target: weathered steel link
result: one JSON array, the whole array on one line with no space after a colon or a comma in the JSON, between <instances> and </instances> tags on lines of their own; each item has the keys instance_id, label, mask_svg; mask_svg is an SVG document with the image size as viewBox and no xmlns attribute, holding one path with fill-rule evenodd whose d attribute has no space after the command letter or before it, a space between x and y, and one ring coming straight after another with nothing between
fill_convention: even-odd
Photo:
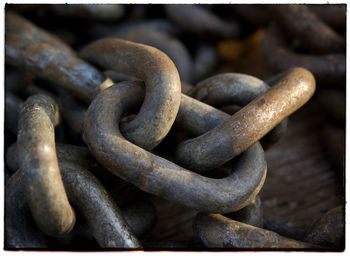
<instances>
[{"instance_id":1,"label":"weathered steel link","mask_svg":"<svg viewBox=\"0 0 350 256\"><path fill-rule=\"evenodd\" d=\"M96 178L83 168L77 164L61 161L60 166L63 180L69 199L74 207L83 215L91 231L98 243L103 248L141 248L142 246L135 236L134 236L124 220L119 209L109 196L107 192Z\"/></svg>"},{"instance_id":2,"label":"weathered steel link","mask_svg":"<svg viewBox=\"0 0 350 256\"><path fill-rule=\"evenodd\" d=\"M47 79L71 90L80 98L86 102L91 101L97 93L110 85L111 81L95 68L77 57L71 48L54 36L37 27L33 24L16 14L8 11L6 13L6 33L5 52L6 62L15 66L25 68L39 77Z\"/></svg>"},{"instance_id":3,"label":"weathered steel link","mask_svg":"<svg viewBox=\"0 0 350 256\"><path fill-rule=\"evenodd\" d=\"M233 104L241 105L242 107L246 105L269 89L270 89L270 86L259 79L249 75L236 73L225 73L212 76L198 83L193 89L190 95L195 98L201 101L218 108L228 105Z\"/></svg>"},{"instance_id":4,"label":"weathered steel link","mask_svg":"<svg viewBox=\"0 0 350 256\"><path fill-rule=\"evenodd\" d=\"M225 214L225 216L231 219L233 219L237 221L242 222L249 225L262 228L263 226L263 209L260 197L256 196L254 200L252 202L242 209L238 211L227 214Z\"/></svg>"},{"instance_id":5,"label":"weathered steel link","mask_svg":"<svg viewBox=\"0 0 350 256\"><path fill-rule=\"evenodd\" d=\"M179 73L181 81L192 82L193 78L193 62L190 55L188 51L182 42L175 38L165 34L156 31L136 30L132 30L126 33L121 32L113 33L107 37L114 37L126 40L133 41L133 42L148 45L154 47L164 52L174 63Z\"/></svg>"},{"instance_id":6,"label":"weathered steel link","mask_svg":"<svg viewBox=\"0 0 350 256\"><path fill-rule=\"evenodd\" d=\"M298 4L292 5L286 5L269 5L269 8L277 19L279 24L282 26L284 31L287 31L290 36L294 36L298 42L308 49L309 51L319 53L330 53L345 52L345 40L327 25L320 20L307 6Z\"/></svg>"},{"instance_id":7,"label":"weathered steel link","mask_svg":"<svg viewBox=\"0 0 350 256\"><path fill-rule=\"evenodd\" d=\"M307 242L316 244L332 248L339 249L344 248L345 244L345 224L344 226L345 220L345 211L343 206L339 206L330 210L324 214L321 218L314 223L306 239Z\"/></svg>"},{"instance_id":8,"label":"weathered steel link","mask_svg":"<svg viewBox=\"0 0 350 256\"><path fill-rule=\"evenodd\" d=\"M79 165L65 161L60 161L60 167L62 172L62 176L71 202L83 215L87 221L92 233L102 248L140 248L140 244L130 231L130 229L138 235L141 235L148 231L154 224L154 207L148 201L141 201L136 205L132 204L119 210L104 188L93 175ZM7 217L5 233L6 247L13 248L46 248L48 238L43 235L39 230L31 217L22 183L23 175L18 170L10 179L6 189L6 209ZM126 222L130 227L126 227Z\"/></svg>"},{"instance_id":9,"label":"weathered steel link","mask_svg":"<svg viewBox=\"0 0 350 256\"><path fill-rule=\"evenodd\" d=\"M56 151L59 162L63 161L67 161L72 162L78 164L84 168L89 170L93 175L97 177L100 182L102 182L108 191L111 190L117 190L119 196L115 199L118 203L124 200L124 198L118 198L120 197L131 198L132 190L131 185L126 183L111 173L101 166L91 154L88 148L86 147L71 145L67 144L57 143L56 146ZM6 154L6 163L9 169L13 172L17 171L19 168L18 144L14 143L8 147ZM124 195L123 191L118 191L119 187L127 192L128 196Z\"/></svg>"},{"instance_id":10,"label":"weathered steel link","mask_svg":"<svg viewBox=\"0 0 350 256\"><path fill-rule=\"evenodd\" d=\"M254 144L243 154L230 175L222 179L210 179L189 171L162 158L156 156L127 141L119 131L118 125L124 113L142 101L143 92L142 83L132 82L124 82L111 87L97 96L87 110L84 126L83 137L94 157L113 173L143 190L154 194L169 200L177 202L201 211L226 213L241 209L252 201L263 185L266 173L266 165L262 148L258 143Z\"/></svg>"},{"instance_id":11,"label":"weathered steel link","mask_svg":"<svg viewBox=\"0 0 350 256\"><path fill-rule=\"evenodd\" d=\"M83 166L91 166L93 161L87 157L91 154L86 148L69 145L60 145L58 148L58 154L60 157L59 163L63 181L70 201L75 208L79 211L87 222L92 233L102 248L141 248L140 244L132 234L130 228L140 234L147 232L153 226L154 220L154 209L150 203L142 202L137 206L133 205L124 207L123 215L100 182L88 171ZM15 181L16 185L11 185L10 191L17 191L16 193L24 194L21 184ZM9 220L9 230L14 233L14 224ZM14 174L16 180L24 176L18 174L20 170ZM21 248L23 245L17 241L12 242ZM20 223L19 226L24 225L32 225L28 223ZM34 227L33 229L27 232L36 232ZM25 201L25 196L19 200ZM127 226L126 222L132 226L132 228ZM140 217L140 211L144 211ZM125 221L121 215L127 219ZM27 234L25 230L24 235Z\"/></svg>"},{"instance_id":12,"label":"weathered steel link","mask_svg":"<svg viewBox=\"0 0 350 256\"><path fill-rule=\"evenodd\" d=\"M19 248L23 249L28 248L47 248L48 244L47 240L43 233L38 228L33 218L32 218L30 210L26 201L26 194L23 188L23 183L24 177L20 171L18 171L10 177L5 189L5 216L6 220L4 226L5 230L4 235L5 249L15 248Z\"/></svg>"},{"instance_id":13,"label":"weathered steel link","mask_svg":"<svg viewBox=\"0 0 350 256\"><path fill-rule=\"evenodd\" d=\"M311 71L319 83L345 84L346 71L345 54L338 54L316 55L296 53L289 49L280 34L277 27L275 25L271 25L267 30L264 36L262 44L262 54L267 63L275 70L279 72L298 66L303 67Z\"/></svg>"},{"instance_id":14,"label":"weathered steel link","mask_svg":"<svg viewBox=\"0 0 350 256\"><path fill-rule=\"evenodd\" d=\"M169 18L179 25L182 29L199 35L206 36L210 36L222 38L228 38L237 37L240 32L240 28L238 24L233 22L226 22L222 20L217 16L204 8L198 5L178 4L173 4L171 5L165 5L164 7L167 14ZM181 15L178 14L181 13Z\"/></svg>"},{"instance_id":15,"label":"weathered steel link","mask_svg":"<svg viewBox=\"0 0 350 256\"><path fill-rule=\"evenodd\" d=\"M308 71L302 68L294 68L287 73L285 77L281 80L269 90L251 102L242 109L220 125L199 137L182 142L177 149L177 158L180 164L191 169L204 171L223 164L242 152L261 138L282 120L295 111L308 101L314 93L315 87L315 81L313 75Z\"/></svg>"},{"instance_id":16,"label":"weathered steel link","mask_svg":"<svg viewBox=\"0 0 350 256\"><path fill-rule=\"evenodd\" d=\"M41 230L45 233L52 236L57 236L62 235L70 231L74 225L75 219L75 214L69 203L62 181L58 165L55 146L54 125L58 119L58 109L56 104L50 97L43 95L36 95L28 98L25 103L20 113L18 125L18 153L20 161L20 168L23 172L24 180L24 188L30 209L36 222Z\"/></svg>"},{"instance_id":17,"label":"weathered steel link","mask_svg":"<svg viewBox=\"0 0 350 256\"><path fill-rule=\"evenodd\" d=\"M234 104L243 107L256 98L271 88L270 86L261 80L249 75L236 73L225 73L210 77L199 83L195 86L190 95L199 100L213 106L218 108L227 105ZM287 129L287 119L284 119L283 121L270 131L267 135L262 138L262 142L266 141L268 144L272 144L278 141L285 133Z\"/></svg>"},{"instance_id":18,"label":"weathered steel link","mask_svg":"<svg viewBox=\"0 0 350 256\"><path fill-rule=\"evenodd\" d=\"M149 232L154 226L156 222L156 210L152 203L146 200L136 201L131 204L127 205L128 206L121 207L122 214L126 222L129 226L133 233L138 237L140 237Z\"/></svg>"},{"instance_id":19,"label":"weathered steel link","mask_svg":"<svg viewBox=\"0 0 350 256\"><path fill-rule=\"evenodd\" d=\"M97 41L85 47L81 52L81 56L87 60L108 69L112 69L126 74L135 76L143 80L146 88L145 99L137 116L131 121L122 125L121 129L125 137L129 140L146 149L151 149L159 144L169 131L176 117L180 105L181 97L181 84L178 73L174 64L164 53L152 47L123 40L110 38L106 38Z\"/></svg>"},{"instance_id":20,"label":"weathered steel link","mask_svg":"<svg viewBox=\"0 0 350 256\"><path fill-rule=\"evenodd\" d=\"M314 249L319 248L318 246L295 240L281 236L277 233L232 220L219 214L211 214L199 213L195 218L195 231L198 236L205 245L210 248L238 248L236 249L244 248L257 249L268 248L272 249L276 248L283 249L306 249L304 248Z\"/></svg>"},{"instance_id":21,"label":"weathered steel link","mask_svg":"<svg viewBox=\"0 0 350 256\"><path fill-rule=\"evenodd\" d=\"M52 46L61 51L74 55L74 51L57 37L36 26L32 23L14 12L10 11L6 11L5 15L6 23L5 29L6 37L5 39L13 42L13 47L9 47L9 54L12 56L17 57L19 53L15 51L14 47L28 47L33 45L40 44L48 44Z\"/></svg>"},{"instance_id":22,"label":"weathered steel link","mask_svg":"<svg viewBox=\"0 0 350 256\"><path fill-rule=\"evenodd\" d=\"M343 251L345 247L344 191L345 157L346 8L345 4L316 5L302 4L273 5L190 4L134 5L94 4L63 5L7 4L5 10L5 107L4 137L5 216L4 249L9 250L91 251L104 250L231 250ZM282 188L301 178L297 174L305 165L308 169L301 184L279 193ZM287 134L288 117L307 102L306 108L291 117ZM296 172L279 172L288 165ZM310 102L315 90L315 81L321 85ZM300 189L315 193L314 197L304 193ZM272 147L283 135L285 140ZM267 176L267 161L271 169ZM327 209L332 209L316 220Z\"/></svg>"}]
</instances>

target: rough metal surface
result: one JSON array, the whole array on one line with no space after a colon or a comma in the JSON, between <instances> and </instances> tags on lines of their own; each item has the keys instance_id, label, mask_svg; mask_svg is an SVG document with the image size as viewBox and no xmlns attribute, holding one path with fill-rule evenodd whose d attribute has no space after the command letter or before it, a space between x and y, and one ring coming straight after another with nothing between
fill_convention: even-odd
<instances>
[{"instance_id":1,"label":"rough metal surface","mask_svg":"<svg viewBox=\"0 0 350 256\"><path fill-rule=\"evenodd\" d=\"M154 226L156 222L156 210L154 206L150 201L146 200L136 200L130 204L121 208L122 214L126 222L135 236L140 237L149 232Z\"/></svg>"},{"instance_id":2,"label":"rough metal surface","mask_svg":"<svg viewBox=\"0 0 350 256\"><path fill-rule=\"evenodd\" d=\"M226 213L240 209L253 200L263 184L266 170L262 147L257 142L243 154L230 175L222 179L215 179L207 178L187 170L162 158L156 156L127 141L120 132L118 125L123 113L135 105L140 104L142 97L142 84L135 82L125 82L109 88L97 96L87 110L84 126L83 137L93 155L109 170L118 176L144 190L159 196L188 206L196 209L208 212L219 212Z\"/></svg>"},{"instance_id":3,"label":"rough metal surface","mask_svg":"<svg viewBox=\"0 0 350 256\"><path fill-rule=\"evenodd\" d=\"M27 100L26 100L20 113L18 127L18 153L20 161L19 166L22 171L24 188L30 209L36 222L41 230L48 235L55 236L63 235L71 230L75 222L75 214L68 201L58 165L55 146L55 142L54 125L58 115L58 109L56 104L50 97L43 95L30 96Z\"/></svg>"},{"instance_id":4,"label":"rough metal surface","mask_svg":"<svg viewBox=\"0 0 350 256\"><path fill-rule=\"evenodd\" d=\"M222 20L217 16L201 6L197 5L180 4L176 5L174 4L172 5L165 5L164 7L168 17L185 30L199 35L210 36L224 38L228 38L237 37L240 32L240 26L236 23L230 22L226 22ZM181 15L178 14L181 13Z\"/></svg>"},{"instance_id":5,"label":"rough metal surface","mask_svg":"<svg viewBox=\"0 0 350 256\"><path fill-rule=\"evenodd\" d=\"M91 232L102 248L140 248L140 244L132 233L137 236L141 236L146 233L154 226L155 220L155 211L154 207L150 202L143 200L130 203L119 210L114 201L99 181L88 171L84 168L93 168L94 162L87 148L70 145L58 144L57 151L63 180L69 199L72 204L88 224L88 230L83 232ZM46 247L47 239L39 230L30 216L29 210L20 181L22 176L18 170L10 180L6 190L9 195L6 205L7 209L6 221L7 225L7 246L11 248L42 248ZM73 233L57 239L58 242L67 241L72 239L76 236L82 236L73 230ZM45 242L45 246L38 244L41 240ZM14 198L16 194L21 195L21 198ZM13 144L12 148L15 148L17 144ZM17 220L11 216L18 216Z\"/></svg>"},{"instance_id":6,"label":"rough metal surface","mask_svg":"<svg viewBox=\"0 0 350 256\"><path fill-rule=\"evenodd\" d=\"M142 248L141 244L133 234L123 218L119 209L102 185L93 175L79 165L69 162L61 161L60 166L63 180L69 199L74 207L83 215L91 231L98 243L103 248Z\"/></svg>"},{"instance_id":7,"label":"rough metal surface","mask_svg":"<svg viewBox=\"0 0 350 256\"><path fill-rule=\"evenodd\" d=\"M316 222L314 224L310 232L306 238L307 242L315 244L340 250L345 250L345 211L344 206L340 206L330 210L326 213Z\"/></svg>"},{"instance_id":8,"label":"rough metal surface","mask_svg":"<svg viewBox=\"0 0 350 256\"><path fill-rule=\"evenodd\" d=\"M263 226L263 210L261 200L259 196L256 196L254 200L252 202L242 209L233 213L225 214L225 216L231 219L248 224L253 226L262 228Z\"/></svg>"},{"instance_id":9,"label":"rough metal surface","mask_svg":"<svg viewBox=\"0 0 350 256\"><path fill-rule=\"evenodd\" d=\"M210 248L235 248L239 249L243 248L256 249L261 249L265 248L272 249L296 249L317 248L317 246L281 236L277 233L252 226L230 219L219 214L209 214L199 213L195 219L195 231L205 245Z\"/></svg>"},{"instance_id":10,"label":"rough metal surface","mask_svg":"<svg viewBox=\"0 0 350 256\"><path fill-rule=\"evenodd\" d=\"M320 19L305 5L298 5L269 5L269 8L278 22L283 28L284 32L288 33L288 35L293 37L302 45L312 52L319 53L330 53L345 52L345 40Z\"/></svg>"},{"instance_id":11,"label":"rough metal surface","mask_svg":"<svg viewBox=\"0 0 350 256\"><path fill-rule=\"evenodd\" d=\"M308 69L316 78L318 83L326 84L327 83L338 84L336 83L344 84L346 72L345 54L337 54L317 55L297 53L290 49L283 40L276 26L270 26L265 33L262 45L262 50L263 56L269 66L278 72L279 72L298 66Z\"/></svg>"},{"instance_id":12,"label":"rough metal surface","mask_svg":"<svg viewBox=\"0 0 350 256\"><path fill-rule=\"evenodd\" d=\"M225 73L212 76L197 84L191 92L190 95L199 100L213 106L218 108L233 104L243 107L262 94L270 89L270 86L259 79L249 75L236 73ZM262 142L268 145L272 145L280 139L286 131L287 127L287 119L285 119L266 135L262 138Z\"/></svg>"},{"instance_id":13,"label":"rough metal surface","mask_svg":"<svg viewBox=\"0 0 350 256\"><path fill-rule=\"evenodd\" d=\"M181 97L181 84L178 72L173 62L162 52L152 47L119 39L107 38L96 41L87 46L82 50L80 55L87 60L97 64L106 68L112 69L126 74L136 76L144 81L146 89L145 98L138 115L131 121L122 125L121 129L126 138L140 146L147 149L151 149L160 143L169 131L176 117L180 105Z\"/></svg>"},{"instance_id":14,"label":"rough metal surface","mask_svg":"<svg viewBox=\"0 0 350 256\"><path fill-rule=\"evenodd\" d=\"M174 63L179 73L181 81L192 82L193 78L193 62L190 55L188 51L182 42L174 37L161 33L157 31L148 31L142 30L132 30L126 33L120 32L108 36L110 37L114 37L131 41L151 46L156 48L164 52Z\"/></svg>"},{"instance_id":15,"label":"rough metal surface","mask_svg":"<svg viewBox=\"0 0 350 256\"><path fill-rule=\"evenodd\" d=\"M104 75L92 66L77 57L70 47L66 45L53 35L40 29L27 20L12 12L6 11L5 41L5 53L6 63L19 67L24 68L41 78L47 79L71 90L80 98L87 102L91 101L98 92L103 89L111 83Z\"/></svg>"},{"instance_id":16,"label":"rough metal surface","mask_svg":"<svg viewBox=\"0 0 350 256\"><path fill-rule=\"evenodd\" d=\"M182 142L177 149L177 158L180 164L194 170L209 170L214 167L219 166L227 162L250 146L261 138L281 121L299 108L307 102L313 94L315 89L315 81L313 75L308 71L302 68L294 68L287 73L286 76L268 91L251 102L238 112L232 116L222 124L199 137Z\"/></svg>"},{"instance_id":17,"label":"rough metal surface","mask_svg":"<svg viewBox=\"0 0 350 256\"><path fill-rule=\"evenodd\" d=\"M5 232L4 236L5 242L5 249L14 248L47 248L48 246L47 240L42 232L38 228L33 218L32 218L30 210L26 201L26 194L24 191L22 183L23 179L22 173L18 171L10 177L5 189L5 226L4 224Z\"/></svg>"}]
</instances>

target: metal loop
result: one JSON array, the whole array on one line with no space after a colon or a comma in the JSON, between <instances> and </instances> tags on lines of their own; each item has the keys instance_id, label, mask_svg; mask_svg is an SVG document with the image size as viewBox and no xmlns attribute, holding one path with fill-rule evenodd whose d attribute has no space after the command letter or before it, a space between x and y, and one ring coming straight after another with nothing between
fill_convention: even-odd
<instances>
[{"instance_id":1,"label":"metal loop","mask_svg":"<svg viewBox=\"0 0 350 256\"><path fill-rule=\"evenodd\" d=\"M130 229L124 220L119 209L98 180L86 170L79 165L69 162L60 161L60 167L64 184L70 201L73 205L84 217L88 224L91 231L98 243L103 248L142 248L142 246L135 236L132 234Z\"/></svg>"},{"instance_id":2,"label":"metal loop","mask_svg":"<svg viewBox=\"0 0 350 256\"><path fill-rule=\"evenodd\" d=\"M216 107L222 107L233 104L243 107L259 96L270 89L270 86L261 80L249 75L236 73L225 73L210 77L199 83L195 86L190 95L199 100ZM270 145L275 143L287 132L287 118L286 118L263 137L261 142Z\"/></svg>"},{"instance_id":3,"label":"metal loop","mask_svg":"<svg viewBox=\"0 0 350 256\"><path fill-rule=\"evenodd\" d=\"M165 198L205 212L219 212L226 213L240 209L254 199L264 182L266 173L266 164L262 148L258 143L251 146L247 151L243 153L233 172L228 177L221 179L215 179L207 178L192 172L144 150L126 140L120 132L118 126L124 112L141 102L143 97L143 90L142 83L132 82L124 82L109 88L97 96L91 104L86 114L83 133L83 137L93 155L109 170L113 173L143 190Z\"/></svg>"},{"instance_id":4,"label":"metal loop","mask_svg":"<svg viewBox=\"0 0 350 256\"><path fill-rule=\"evenodd\" d=\"M27 197L28 203L34 218L40 229L45 233L52 236L57 236L62 235L68 232L73 228L75 221L75 214L68 201L60 173L56 153L55 144L54 125L58 115L56 103L50 98L44 95L36 95L30 97L26 100L20 113L18 125L18 153L20 161L19 165L24 177L24 187Z\"/></svg>"},{"instance_id":5,"label":"metal loop","mask_svg":"<svg viewBox=\"0 0 350 256\"><path fill-rule=\"evenodd\" d=\"M281 236L277 233L232 220L219 214L211 214L199 213L195 218L195 232L202 242L209 248L241 248L260 249L264 248L275 249L273 248L285 249L319 248L318 246L306 243Z\"/></svg>"},{"instance_id":6,"label":"metal loop","mask_svg":"<svg viewBox=\"0 0 350 256\"><path fill-rule=\"evenodd\" d=\"M39 230L32 217L26 199L26 194L23 188L23 183L24 177L20 171L16 171L9 179L5 189L5 213L6 219L4 227L5 229L5 248L47 248L48 246L47 240L43 233Z\"/></svg>"},{"instance_id":7,"label":"metal loop","mask_svg":"<svg viewBox=\"0 0 350 256\"><path fill-rule=\"evenodd\" d=\"M133 41L133 42L148 45L154 47L164 52L174 63L179 73L181 81L192 82L193 70L193 62L189 53L184 44L179 40L175 38L160 32L156 31L148 31L142 30L134 30L126 32L113 33L107 37L114 37L126 40Z\"/></svg>"},{"instance_id":8,"label":"metal loop","mask_svg":"<svg viewBox=\"0 0 350 256\"><path fill-rule=\"evenodd\" d=\"M251 102L242 109L220 125L199 137L182 142L177 149L177 158L180 164L194 170L209 170L214 167L219 166L230 160L245 150L251 145L260 139L282 120L295 111L308 101L315 91L315 81L313 75L308 71L302 68L294 68L288 72L286 76L282 79L268 91Z\"/></svg>"},{"instance_id":9,"label":"metal loop","mask_svg":"<svg viewBox=\"0 0 350 256\"><path fill-rule=\"evenodd\" d=\"M80 98L86 102L90 102L100 90L102 90L112 82L104 76L104 75L92 66L77 57L70 47L66 45L56 37L35 26L35 25L16 14L10 11L6 11L6 36L5 49L6 63L28 70L39 77L49 80L58 84L71 90Z\"/></svg>"},{"instance_id":10,"label":"metal loop","mask_svg":"<svg viewBox=\"0 0 350 256\"><path fill-rule=\"evenodd\" d=\"M106 38L97 41L85 47L82 51L80 55L87 60L109 69L111 69L140 78L145 82L146 91L145 98L138 115L131 121L122 125L121 129L126 138L138 145L147 149L151 149L159 144L169 131L176 117L180 105L181 97L181 84L179 75L173 62L162 52L152 47L123 40L110 38Z\"/></svg>"},{"instance_id":11,"label":"metal loop","mask_svg":"<svg viewBox=\"0 0 350 256\"><path fill-rule=\"evenodd\" d=\"M245 207L238 211L226 214L224 215L227 217L231 219L233 219L237 221L242 222L249 225L262 228L264 223L263 218L263 209L260 197L257 195L253 201Z\"/></svg>"}]
</instances>

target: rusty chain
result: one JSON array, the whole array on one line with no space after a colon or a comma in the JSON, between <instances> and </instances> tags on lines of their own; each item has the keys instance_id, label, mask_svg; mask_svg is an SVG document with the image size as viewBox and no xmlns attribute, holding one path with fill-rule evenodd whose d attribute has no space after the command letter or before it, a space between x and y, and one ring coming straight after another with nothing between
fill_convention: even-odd
<instances>
[{"instance_id":1,"label":"rusty chain","mask_svg":"<svg viewBox=\"0 0 350 256\"><path fill-rule=\"evenodd\" d=\"M311 98L319 81L330 81L342 84L345 80L345 41L332 27L341 27L341 21L332 22L327 13L305 5L237 6L231 9L245 17L248 13L259 13L259 24L269 25L262 42L262 53L275 72L281 73L265 82L251 75L235 72L213 75L219 60L214 44L218 40L241 37L243 31L239 21L221 19L211 8L195 5L164 5L164 13L168 20L155 20L142 23L124 22L118 27L94 22L116 22L126 13L123 5L98 6L80 5L73 7L58 5L42 7L44 11L58 17L87 19L93 21L88 35L94 40L88 44L84 43L78 52L58 37L34 24L16 12L32 12L35 8L23 5L5 9L5 54L6 66L5 129L17 137L17 141L6 148L5 248L55 248L80 237L94 241L102 248L146 249L151 248L238 248L321 249L342 247L342 235L332 235L343 227L343 208L339 207L327 213L307 231L280 220L263 216L262 204L259 193L265 182L267 171L264 149L280 140L287 131L287 118ZM156 224L156 210L152 203L145 199L149 193L200 212L194 218L194 231L199 240L192 243L163 242L140 239ZM213 39L191 47L196 48L193 56L178 35L182 31L202 39L208 36ZM287 47L287 35L298 39L298 47L308 50L310 54L301 54ZM174 135L181 142L167 145L169 152L161 152L167 139ZM333 111L336 122L345 122L340 106ZM298 24L306 24L307 30ZM247 18L250 23L258 22Z\"/></svg>"}]
</instances>

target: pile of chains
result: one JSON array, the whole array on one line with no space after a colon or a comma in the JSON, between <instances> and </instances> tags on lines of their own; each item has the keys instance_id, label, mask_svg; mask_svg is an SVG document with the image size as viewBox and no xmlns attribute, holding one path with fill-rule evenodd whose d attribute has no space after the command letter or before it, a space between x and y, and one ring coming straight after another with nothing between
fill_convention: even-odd
<instances>
[{"instance_id":1,"label":"pile of chains","mask_svg":"<svg viewBox=\"0 0 350 256\"><path fill-rule=\"evenodd\" d=\"M304 105L314 94L316 82L345 85L345 40L331 27L342 28L344 5L326 9L302 5L232 5L216 15L215 6L185 5L165 5L152 7L163 14L154 18L145 5L7 5L5 24L6 89L5 102L5 150L6 156L5 249L23 248L86 249L93 240L102 248L146 249L173 248L201 249L212 248L231 248L332 249L342 247L343 208L339 207L328 212L306 232L286 223L267 222L263 217L261 200L258 195L265 182L267 170L264 149L273 145L286 133L288 116ZM225 13L234 13L251 28L255 25L268 27L261 44L263 56L276 75L264 81L250 75L238 73L217 73L218 53L215 46L218 40L236 39L245 34L239 20L225 19ZM146 192L200 212L194 217L194 231L198 239L192 243L156 242L142 239L156 224L156 211L154 205L142 196ZM45 20L75 20L79 25L71 24L73 33L68 30L54 29L50 32L33 23L45 24ZM190 43L185 46L181 38Z\"/></svg>"}]
</instances>

